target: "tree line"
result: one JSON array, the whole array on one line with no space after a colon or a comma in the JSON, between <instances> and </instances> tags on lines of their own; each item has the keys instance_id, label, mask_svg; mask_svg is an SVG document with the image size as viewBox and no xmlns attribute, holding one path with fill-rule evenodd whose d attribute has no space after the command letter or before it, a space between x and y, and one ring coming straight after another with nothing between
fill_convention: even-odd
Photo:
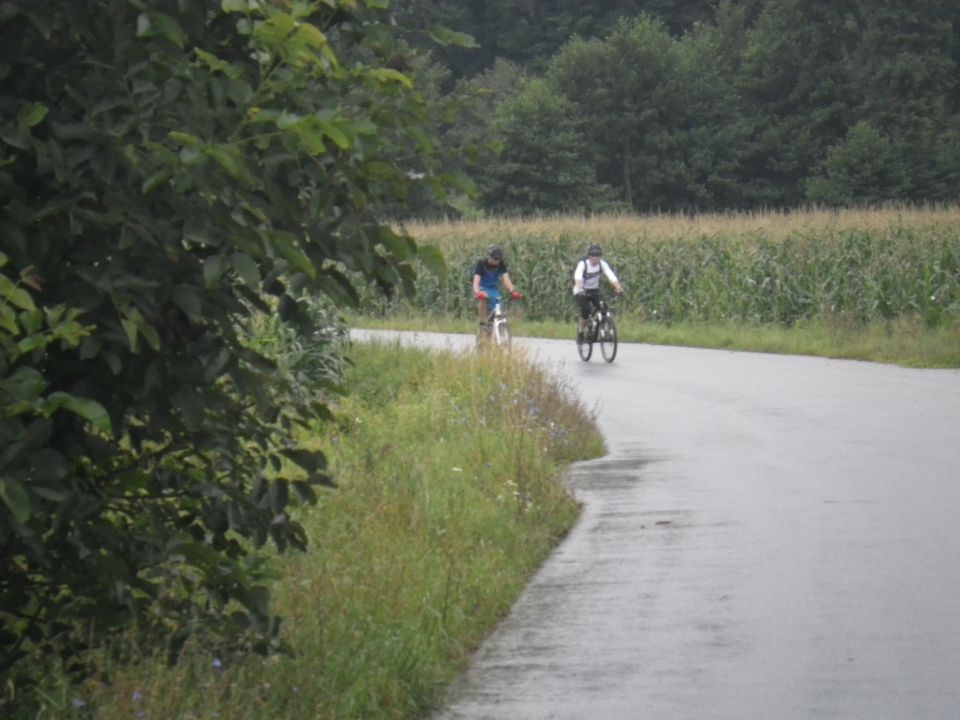
<instances>
[{"instance_id":1,"label":"tree line","mask_svg":"<svg viewBox=\"0 0 960 720\"><path fill-rule=\"evenodd\" d=\"M704 211L797 206L811 203L831 205L956 201L960 183L960 6L948 0L908 3L891 0L756 0L752 2L646 2L598 3L497 1L458 4L456 10L430 0L401 1L397 17L414 25L432 11L476 40L476 47L433 52L434 72L422 79L462 109L455 123L436 125L450 168L465 174L476 184L475 196L460 198L459 210L467 214L573 210ZM421 204L421 214L447 211Z\"/></svg>"}]
</instances>

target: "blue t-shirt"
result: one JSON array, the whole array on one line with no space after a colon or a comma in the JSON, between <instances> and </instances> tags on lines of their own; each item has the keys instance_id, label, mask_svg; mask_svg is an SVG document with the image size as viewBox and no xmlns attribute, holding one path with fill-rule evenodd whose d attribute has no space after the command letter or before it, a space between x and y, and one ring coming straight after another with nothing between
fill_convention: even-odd
<instances>
[{"instance_id":1,"label":"blue t-shirt","mask_svg":"<svg viewBox=\"0 0 960 720\"><path fill-rule=\"evenodd\" d=\"M473 275L480 275L480 288L491 297L499 297L499 288L501 277L508 272L507 263L502 260L495 266L488 265L486 259L482 258L475 264Z\"/></svg>"}]
</instances>

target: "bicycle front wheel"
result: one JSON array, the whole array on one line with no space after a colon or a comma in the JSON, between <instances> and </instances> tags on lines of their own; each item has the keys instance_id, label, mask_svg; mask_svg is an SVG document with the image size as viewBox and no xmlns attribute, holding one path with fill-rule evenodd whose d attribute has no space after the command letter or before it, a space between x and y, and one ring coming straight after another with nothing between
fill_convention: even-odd
<instances>
[{"instance_id":1,"label":"bicycle front wheel","mask_svg":"<svg viewBox=\"0 0 960 720\"><path fill-rule=\"evenodd\" d=\"M585 332L577 335L577 347L580 358L584 361L589 361L591 357L593 347L586 330Z\"/></svg>"},{"instance_id":2,"label":"bicycle front wheel","mask_svg":"<svg viewBox=\"0 0 960 720\"><path fill-rule=\"evenodd\" d=\"M601 347L602 354L606 362L612 363L616 357L618 345L618 337L615 323L612 317L607 317L601 324L598 330L598 334Z\"/></svg>"},{"instance_id":3,"label":"bicycle front wheel","mask_svg":"<svg viewBox=\"0 0 960 720\"><path fill-rule=\"evenodd\" d=\"M497 323L494 329L494 338L497 344L501 349L508 350L511 344L511 335L509 327L506 321Z\"/></svg>"}]
</instances>

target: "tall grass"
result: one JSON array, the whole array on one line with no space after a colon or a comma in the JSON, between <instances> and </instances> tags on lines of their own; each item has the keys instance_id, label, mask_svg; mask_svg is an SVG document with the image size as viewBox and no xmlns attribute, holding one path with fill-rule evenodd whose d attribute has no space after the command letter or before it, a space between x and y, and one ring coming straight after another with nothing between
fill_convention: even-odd
<instances>
[{"instance_id":1,"label":"tall grass","mask_svg":"<svg viewBox=\"0 0 960 720\"><path fill-rule=\"evenodd\" d=\"M577 518L578 506L558 479L569 462L603 453L592 415L567 388L519 355L424 354L392 345L355 346L347 380L354 391L337 406L335 421L304 440L327 451L341 487L322 496L319 506L300 510L311 543L309 553L273 559L277 580L272 592L293 654L265 659L213 654L189 647L176 667L167 667L144 652L140 662L113 669L105 659L103 676L75 689L52 677L42 717L257 719L416 718L433 705L475 647L507 610L527 578Z\"/></svg>"},{"instance_id":2,"label":"tall grass","mask_svg":"<svg viewBox=\"0 0 960 720\"><path fill-rule=\"evenodd\" d=\"M819 210L711 215L549 217L412 224L407 228L420 242L434 244L446 254L450 271L445 278L422 273L416 299L385 304L368 297L365 311L375 316L415 312L423 316L471 317L473 310L465 271L491 242L505 246L512 277L525 295L525 315L532 320L570 321L575 313L570 297L570 269L589 243L598 242L629 291L619 312L629 320L667 324L690 322L727 322L789 326L805 321L840 322L861 326L915 317L931 328L956 324L960 318L960 206L914 208L894 206L869 210Z\"/></svg>"}]
</instances>

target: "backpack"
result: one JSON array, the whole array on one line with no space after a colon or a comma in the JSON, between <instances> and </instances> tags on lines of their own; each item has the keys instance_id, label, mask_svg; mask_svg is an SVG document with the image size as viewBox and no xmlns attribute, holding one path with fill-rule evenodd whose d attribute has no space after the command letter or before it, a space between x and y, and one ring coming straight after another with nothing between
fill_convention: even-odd
<instances>
[{"instance_id":1,"label":"backpack","mask_svg":"<svg viewBox=\"0 0 960 720\"><path fill-rule=\"evenodd\" d=\"M582 263L586 263L588 258L585 254L584 256L580 257L573 267L570 272L570 281L571 285L575 283L575 275L577 267Z\"/></svg>"}]
</instances>

